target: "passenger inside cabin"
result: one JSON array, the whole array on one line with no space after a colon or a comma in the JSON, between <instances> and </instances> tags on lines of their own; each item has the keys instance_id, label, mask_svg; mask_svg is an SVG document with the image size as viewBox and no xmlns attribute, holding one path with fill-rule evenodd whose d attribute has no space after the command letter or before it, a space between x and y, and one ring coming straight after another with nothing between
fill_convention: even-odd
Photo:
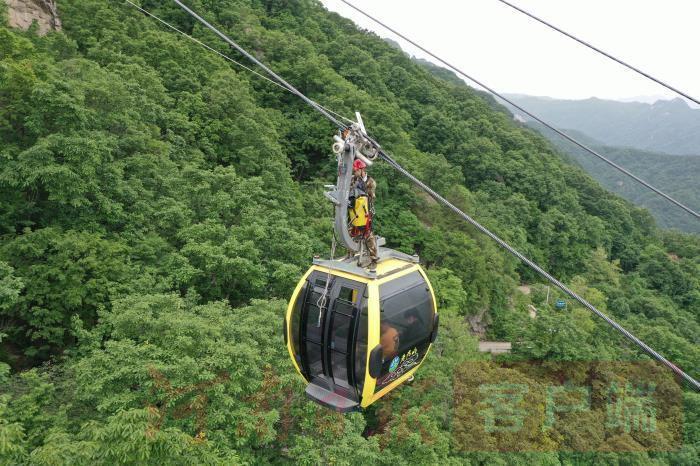
<instances>
[{"instance_id":1,"label":"passenger inside cabin","mask_svg":"<svg viewBox=\"0 0 700 466\"><path fill-rule=\"evenodd\" d=\"M393 359L398 354L399 344L399 333L397 329L387 323L382 323L380 328L381 330L380 343L382 348L383 360L386 361Z\"/></svg>"}]
</instances>

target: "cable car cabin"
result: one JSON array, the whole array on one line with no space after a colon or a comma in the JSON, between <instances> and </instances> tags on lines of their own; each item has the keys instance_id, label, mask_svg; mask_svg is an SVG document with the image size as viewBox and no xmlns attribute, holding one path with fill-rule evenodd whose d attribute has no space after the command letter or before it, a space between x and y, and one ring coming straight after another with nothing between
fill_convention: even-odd
<instances>
[{"instance_id":1,"label":"cable car cabin","mask_svg":"<svg viewBox=\"0 0 700 466\"><path fill-rule=\"evenodd\" d=\"M416 257L381 248L376 273L358 267L353 259L330 261L317 259L296 287L288 307L284 327L285 341L294 365L308 384L306 392L309 397L320 404L340 412L347 412L366 407L406 381L422 363L437 335L438 318L433 290Z\"/></svg>"}]
</instances>

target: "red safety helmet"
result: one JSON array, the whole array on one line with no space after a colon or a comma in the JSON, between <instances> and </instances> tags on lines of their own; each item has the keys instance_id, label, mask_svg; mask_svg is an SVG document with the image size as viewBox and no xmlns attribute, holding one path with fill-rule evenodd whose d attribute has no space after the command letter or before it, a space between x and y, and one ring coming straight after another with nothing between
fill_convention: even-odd
<instances>
[{"instance_id":1,"label":"red safety helmet","mask_svg":"<svg viewBox=\"0 0 700 466\"><path fill-rule=\"evenodd\" d=\"M358 170L365 169L366 167L366 163L360 159L355 159L353 163L353 170Z\"/></svg>"}]
</instances>

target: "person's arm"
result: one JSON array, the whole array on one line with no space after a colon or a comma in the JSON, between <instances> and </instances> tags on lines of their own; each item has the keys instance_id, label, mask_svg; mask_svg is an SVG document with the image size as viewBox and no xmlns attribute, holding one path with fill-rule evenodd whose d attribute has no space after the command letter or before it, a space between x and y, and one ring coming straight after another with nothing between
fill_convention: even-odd
<instances>
[{"instance_id":1,"label":"person's arm","mask_svg":"<svg viewBox=\"0 0 700 466\"><path fill-rule=\"evenodd\" d=\"M367 193L369 197L373 202L376 196L376 183L373 178L369 177L368 178L366 185Z\"/></svg>"}]
</instances>

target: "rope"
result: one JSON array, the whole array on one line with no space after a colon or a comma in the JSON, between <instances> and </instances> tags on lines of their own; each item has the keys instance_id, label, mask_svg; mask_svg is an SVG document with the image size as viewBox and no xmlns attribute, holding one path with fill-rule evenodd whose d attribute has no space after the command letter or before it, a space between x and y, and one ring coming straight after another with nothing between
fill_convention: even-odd
<instances>
[{"instance_id":1,"label":"rope","mask_svg":"<svg viewBox=\"0 0 700 466\"><path fill-rule=\"evenodd\" d=\"M317 301L316 305L319 309L319 315L317 323L317 328L321 327L322 314L324 310L327 303L327 296L331 279L331 273L329 268L328 270L327 278L324 290L322 294ZM336 248L336 239L335 234L333 234L330 258L333 262Z\"/></svg>"}]
</instances>

